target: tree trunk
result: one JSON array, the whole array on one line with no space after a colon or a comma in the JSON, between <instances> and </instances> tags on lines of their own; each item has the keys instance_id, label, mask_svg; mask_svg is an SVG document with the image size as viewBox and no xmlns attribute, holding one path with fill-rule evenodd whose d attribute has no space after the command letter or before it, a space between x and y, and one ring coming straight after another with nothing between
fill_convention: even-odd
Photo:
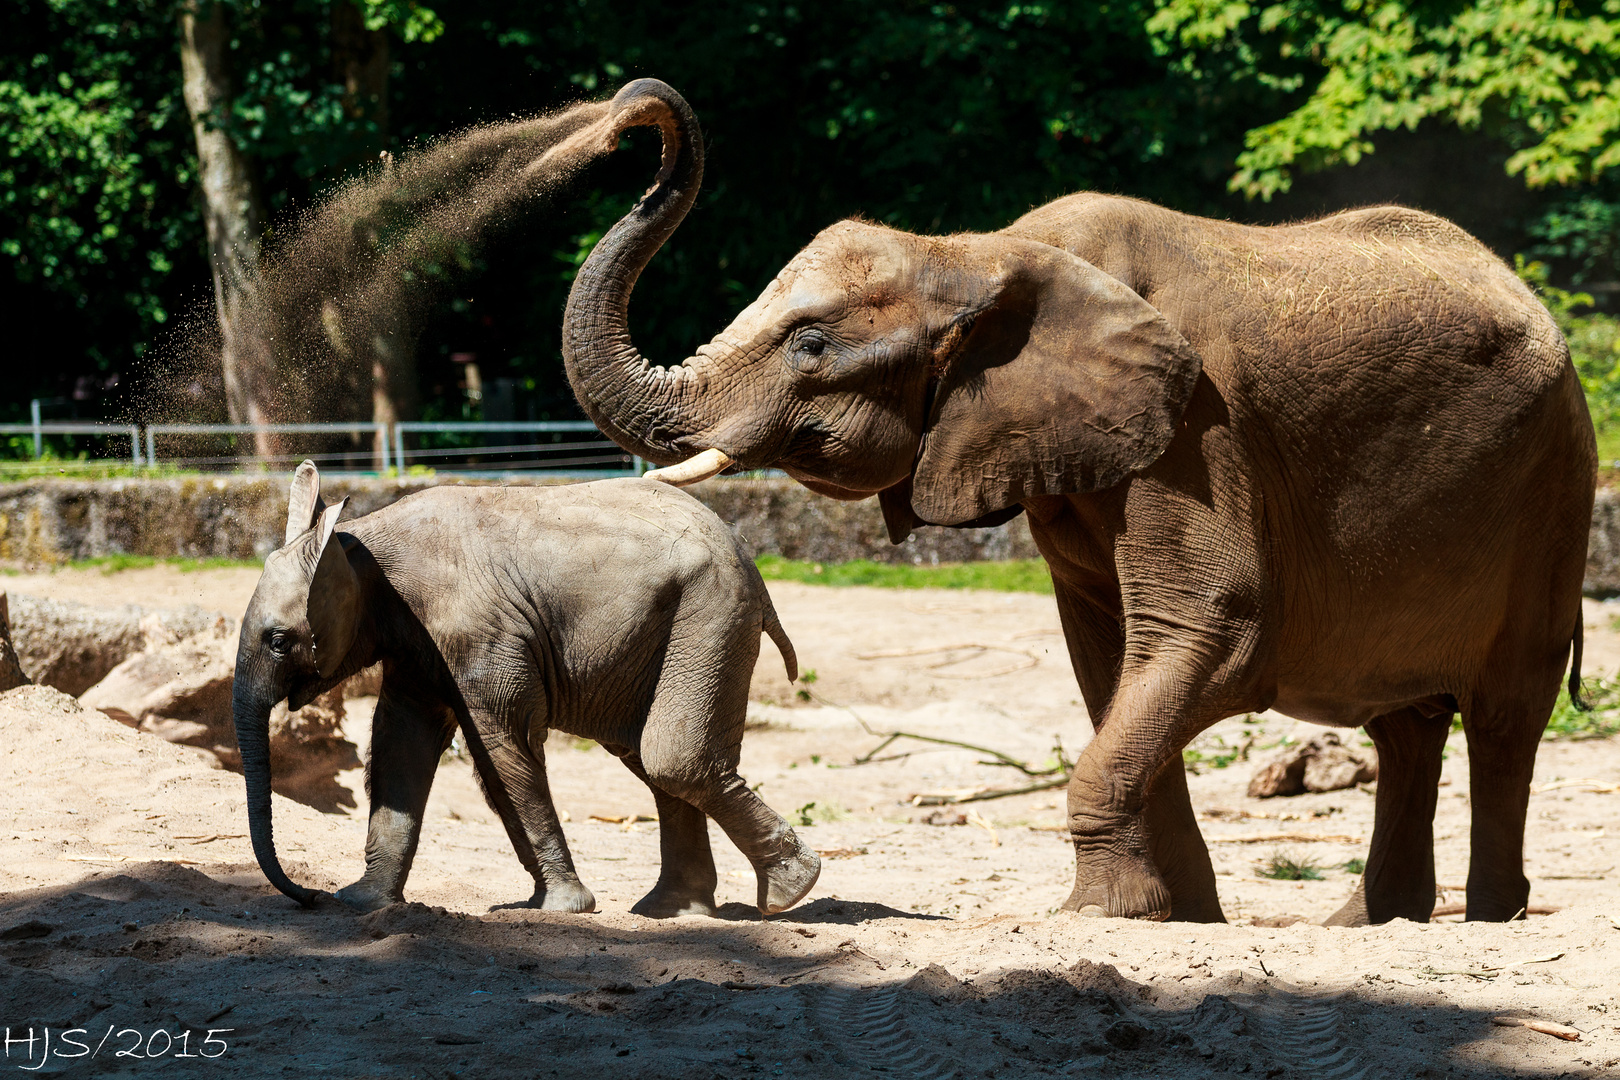
<instances>
[{"instance_id":1,"label":"tree trunk","mask_svg":"<svg viewBox=\"0 0 1620 1080\"><path fill-rule=\"evenodd\" d=\"M342 102L347 117L361 125L365 134L355 142L358 152L350 164L361 165L380 156L386 169L391 161L385 150L388 116L389 41L386 30L368 30L361 10L351 0L336 0L331 9L333 78L344 87ZM354 344L368 354L372 391L372 421L388 426L376 438L374 457L379 469L385 466L389 455L388 432L396 421L414 418L418 391L414 343L395 333L397 326L366 325Z\"/></svg>"},{"instance_id":2,"label":"tree trunk","mask_svg":"<svg viewBox=\"0 0 1620 1080\"><path fill-rule=\"evenodd\" d=\"M374 131L371 138L358 142L356 161L371 159L384 148L388 118L387 90L388 86L389 48L386 30L367 30L362 12L351 0L335 0L331 9L331 32L334 79L344 87L342 103L346 115L353 121L372 121Z\"/></svg>"},{"instance_id":3,"label":"tree trunk","mask_svg":"<svg viewBox=\"0 0 1620 1080\"><path fill-rule=\"evenodd\" d=\"M231 99L227 62L228 30L222 5L200 0L179 10L180 46L184 97L194 128L221 343L221 366L229 419L234 423L270 423L275 363L267 338L252 321L261 312L257 268L264 215L258 189L245 157L217 122ZM261 432L254 437L255 454L265 459L275 452L274 440Z\"/></svg>"}]
</instances>

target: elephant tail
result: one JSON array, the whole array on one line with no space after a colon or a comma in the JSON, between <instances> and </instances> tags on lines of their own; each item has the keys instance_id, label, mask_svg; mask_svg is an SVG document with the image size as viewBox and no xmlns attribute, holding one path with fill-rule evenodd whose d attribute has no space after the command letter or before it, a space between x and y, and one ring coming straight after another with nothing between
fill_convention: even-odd
<instances>
[{"instance_id":1,"label":"elephant tail","mask_svg":"<svg viewBox=\"0 0 1620 1080\"><path fill-rule=\"evenodd\" d=\"M794 647L782 626L773 605L766 596L763 617L763 632L769 636L781 653L789 681L796 681L798 677L798 662Z\"/></svg>"},{"instance_id":2,"label":"elephant tail","mask_svg":"<svg viewBox=\"0 0 1620 1080\"><path fill-rule=\"evenodd\" d=\"M1579 712L1591 712L1591 705L1581 697L1581 667L1584 633L1584 616L1578 615L1573 637L1571 666L1568 683L1568 690L1571 703Z\"/></svg>"}]
</instances>

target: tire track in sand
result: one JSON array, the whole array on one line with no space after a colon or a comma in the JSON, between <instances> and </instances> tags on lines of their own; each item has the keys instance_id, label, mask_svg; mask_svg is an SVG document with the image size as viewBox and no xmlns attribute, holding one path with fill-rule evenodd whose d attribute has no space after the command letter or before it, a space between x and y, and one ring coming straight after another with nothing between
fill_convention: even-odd
<instances>
[{"instance_id":1,"label":"tire track in sand","mask_svg":"<svg viewBox=\"0 0 1620 1080\"><path fill-rule=\"evenodd\" d=\"M1345 1029L1343 1014L1338 1006L1345 996L1343 992L1324 997L1283 991L1266 995L1235 995L1231 1000L1254 1020L1256 1025L1269 1040L1268 1048L1278 1060L1304 1072L1315 1080L1371 1080L1385 1076L1383 1070L1367 1060Z\"/></svg>"},{"instance_id":2,"label":"tire track in sand","mask_svg":"<svg viewBox=\"0 0 1620 1080\"><path fill-rule=\"evenodd\" d=\"M955 1066L934 1051L912 1031L905 1018L900 983L861 987L804 988L806 993L813 996L811 1013L818 1028L840 1056L856 1066L879 1065L892 1075L914 1080L952 1080L959 1075Z\"/></svg>"}]
</instances>

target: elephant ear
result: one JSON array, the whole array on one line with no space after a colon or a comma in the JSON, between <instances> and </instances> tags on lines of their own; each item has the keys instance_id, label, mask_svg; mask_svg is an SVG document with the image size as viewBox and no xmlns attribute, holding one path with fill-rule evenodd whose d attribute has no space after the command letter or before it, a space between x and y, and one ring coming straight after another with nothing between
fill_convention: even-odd
<instances>
[{"instance_id":1,"label":"elephant ear","mask_svg":"<svg viewBox=\"0 0 1620 1080\"><path fill-rule=\"evenodd\" d=\"M1074 255L1047 245L1003 235L975 239L966 258L969 300L955 322L944 329L936 366L942 366L912 478L910 503L919 521L950 526L984 520L1028 497L1089 492L1112 487L1156 460L1172 440L1201 370L1201 358L1161 313L1121 282Z\"/></svg>"},{"instance_id":2,"label":"elephant ear","mask_svg":"<svg viewBox=\"0 0 1620 1080\"><path fill-rule=\"evenodd\" d=\"M360 612L360 590L358 578L349 562L342 543L333 539L336 524L347 503L347 497L337 504L323 509L310 538L314 567L307 600L307 616L314 643L316 666L323 678L334 674L354 643Z\"/></svg>"},{"instance_id":3,"label":"elephant ear","mask_svg":"<svg viewBox=\"0 0 1620 1080\"><path fill-rule=\"evenodd\" d=\"M320 482L317 468L312 461L306 460L297 467L291 484L288 515L283 545L289 544L313 527L326 507L319 493Z\"/></svg>"}]
</instances>

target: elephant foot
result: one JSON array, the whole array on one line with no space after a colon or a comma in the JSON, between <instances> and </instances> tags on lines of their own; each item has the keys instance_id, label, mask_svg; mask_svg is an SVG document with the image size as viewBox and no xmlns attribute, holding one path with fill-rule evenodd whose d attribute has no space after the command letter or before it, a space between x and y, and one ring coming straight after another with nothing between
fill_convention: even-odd
<instances>
[{"instance_id":1,"label":"elephant foot","mask_svg":"<svg viewBox=\"0 0 1620 1080\"><path fill-rule=\"evenodd\" d=\"M707 889L660 881L651 891L631 908L630 913L656 919L671 918L686 915L700 915L715 917L718 913L712 885Z\"/></svg>"},{"instance_id":2,"label":"elephant foot","mask_svg":"<svg viewBox=\"0 0 1620 1080\"><path fill-rule=\"evenodd\" d=\"M769 915L791 908L806 896L818 880L821 867L820 857L799 839L792 830L788 829L781 841L782 854L775 858L754 863L758 880L757 905L762 914Z\"/></svg>"},{"instance_id":3,"label":"elephant foot","mask_svg":"<svg viewBox=\"0 0 1620 1080\"><path fill-rule=\"evenodd\" d=\"M1357 888L1347 902L1336 912L1325 920L1322 925L1337 927L1358 927L1371 925L1367 907L1363 883L1358 883Z\"/></svg>"},{"instance_id":4,"label":"elephant foot","mask_svg":"<svg viewBox=\"0 0 1620 1080\"><path fill-rule=\"evenodd\" d=\"M1104 916L1163 921L1170 916L1172 908L1171 894L1157 870L1145 855L1087 851L1080 853L1074 890L1062 906L1065 910L1088 916Z\"/></svg>"},{"instance_id":5,"label":"elephant foot","mask_svg":"<svg viewBox=\"0 0 1620 1080\"><path fill-rule=\"evenodd\" d=\"M578 880L549 883L537 882L534 894L530 898L529 905L541 910L570 913L586 913L595 911L596 905L593 893Z\"/></svg>"},{"instance_id":6,"label":"elephant foot","mask_svg":"<svg viewBox=\"0 0 1620 1080\"><path fill-rule=\"evenodd\" d=\"M1521 874L1492 874L1477 872L1471 868L1466 891L1466 921L1505 922L1526 917L1530 895L1529 881Z\"/></svg>"},{"instance_id":7,"label":"elephant foot","mask_svg":"<svg viewBox=\"0 0 1620 1080\"><path fill-rule=\"evenodd\" d=\"M347 906L363 913L369 913L402 901L402 893L380 888L363 878L334 893L336 898Z\"/></svg>"}]
</instances>

